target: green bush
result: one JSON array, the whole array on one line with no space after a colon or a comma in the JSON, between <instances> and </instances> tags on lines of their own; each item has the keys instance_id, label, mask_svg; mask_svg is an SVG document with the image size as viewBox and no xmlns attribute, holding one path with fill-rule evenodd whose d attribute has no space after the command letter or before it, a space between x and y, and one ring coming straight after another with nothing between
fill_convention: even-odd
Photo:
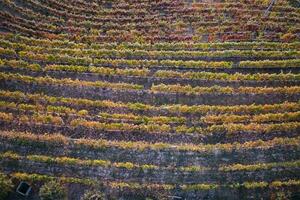
<instances>
[{"instance_id":1,"label":"green bush","mask_svg":"<svg viewBox=\"0 0 300 200\"><path fill-rule=\"evenodd\" d=\"M293 7L300 8L300 2L297 0L288 0L289 4Z\"/></svg>"},{"instance_id":2,"label":"green bush","mask_svg":"<svg viewBox=\"0 0 300 200\"><path fill-rule=\"evenodd\" d=\"M89 191L86 191L84 195L81 198L81 200L103 200L105 199L104 194L98 191L91 190L87 190Z\"/></svg>"},{"instance_id":3,"label":"green bush","mask_svg":"<svg viewBox=\"0 0 300 200\"><path fill-rule=\"evenodd\" d=\"M5 175L1 173L0 174L0 200L5 200L8 195L8 194L12 189L13 186L11 180Z\"/></svg>"},{"instance_id":4,"label":"green bush","mask_svg":"<svg viewBox=\"0 0 300 200\"><path fill-rule=\"evenodd\" d=\"M46 183L41 187L39 192L39 196L41 199L42 200L66 200L66 191L64 187L59 183L55 181L51 181L47 183Z\"/></svg>"}]
</instances>

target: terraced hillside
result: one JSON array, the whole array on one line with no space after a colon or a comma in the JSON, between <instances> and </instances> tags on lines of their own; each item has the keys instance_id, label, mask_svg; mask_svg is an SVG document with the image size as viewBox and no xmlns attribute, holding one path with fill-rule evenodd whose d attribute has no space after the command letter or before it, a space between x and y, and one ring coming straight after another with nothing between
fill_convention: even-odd
<instances>
[{"instance_id":1,"label":"terraced hillside","mask_svg":"<svg viewBox=\"0 0 300 200\"><path fill-rule=\"evenodd\" d=\"M69 200L79 200L88 191L101 191L107 199L139 200L144 199L185 199L189 200L208 199L300 199L300 17L299 0L279 0L269 7L271 1L263 0L214 0L208 1L158 0L152 1L138 0L1 0L0 6L0 172L6 174L6 179L11 179L13 187L6 200L27 199L14 192L20 181L25 181L33 187L29 199L38 200L40 187L53 179L64 186Z\"/></svg>"}]
</instances>

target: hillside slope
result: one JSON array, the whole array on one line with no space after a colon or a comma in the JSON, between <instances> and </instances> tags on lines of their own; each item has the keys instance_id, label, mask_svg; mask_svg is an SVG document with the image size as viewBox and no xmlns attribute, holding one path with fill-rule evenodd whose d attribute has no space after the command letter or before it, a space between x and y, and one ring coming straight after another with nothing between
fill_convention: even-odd
<instances>
[{"instance_id":1,"label":"hillside slope","mask_svg":"<svg viewBox=\"0 0 300 200\"><path fill-rule=\"evenodd\" d=\"M39 199L38 194L40 186L50 180L62 182L67 191L68 199L79 200L87 190L95 189L102 192L107 199L300 199L300 193L300 30L300 12L298 1L279 0L266 12L270 2L265 0L224 1L140 0L59 0L2 0L0 7L0 171L12 178L15 188L20 181L27 181L33 188L29 199ZM8 199L25 199L12 191Z\"/></svg>"}]
</instances>

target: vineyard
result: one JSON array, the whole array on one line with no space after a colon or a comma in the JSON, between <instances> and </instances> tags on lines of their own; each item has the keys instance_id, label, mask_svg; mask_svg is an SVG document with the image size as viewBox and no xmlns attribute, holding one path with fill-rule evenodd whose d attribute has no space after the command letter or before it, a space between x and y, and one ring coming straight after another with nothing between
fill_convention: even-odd
<instances>
[{"instance_id":1,"label":"vineyard","mask_svg":"<svg viewBox=\"0 0 300 200\"><path fill-rule=\"evenodd\" d=\"M156 200L212 200L216 199L241 200L245 199L300 200L300 8L300 2L296 0L277 0L272 5L270 0L103 0L0 0L0 200Z\"/></svg>"}]
</instances>

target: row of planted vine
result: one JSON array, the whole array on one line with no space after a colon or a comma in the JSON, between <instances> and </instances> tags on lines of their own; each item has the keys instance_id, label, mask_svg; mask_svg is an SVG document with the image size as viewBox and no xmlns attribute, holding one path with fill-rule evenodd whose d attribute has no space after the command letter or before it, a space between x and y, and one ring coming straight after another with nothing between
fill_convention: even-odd
<instances>
[{"instance_id":1,"label":"row of planted vine","mask_svg":"<svg viewBox=\"0 0 300 200\"><path fill-rule=\"evenodd\" d=\"M248 124L232 123L227 123L220 125L212 125L205 128L198 126L190 126L182 125L173 127L169 125L165 124L148 123L144 124L121 123L115 122L102 122L77 118L73 119L68 122L60 117L55 115L47 114L42 114L24 115L26 114L13 115L12 113L8 113L0 112L0 118L2 121L11 122L15 121L21 124L28 124L32 125L39 124L63 125L67 125L75 128L79 126L89 128L94 130L111 131L125 131L129 133L132 132L140 132L144 134L154 133L157 134L169 133L186 134L213 135L226 132L229 135L237 134L241 134L246 132L262 134L282 132L292 133L298 131L300 126L299 122L288 122L290 120L297 120L299 115L298 113L288 113L279 115L277 116L284 117L287 122L276 123L260 123L262 124L256 122Z\"/></svg>"},{"instance_id":2,"label":"row of planted vine","mask_svg":"<svg viewBox=\"0 0 300 200\"><path fill-rule=\"evenodd\" d=\"M166 84L161 84L155 85L153 84L149 90L145 90L150 93L175 93L191 95L196 95L213 93L222 94L270 94L274 93L285 94L298 94L300 90L300 86L266 87L243 87L243 86L235 88L233 87L225 87L216 85L211 87L199 87L201 86L192 87L191 85L187 85L173 84L174 85ZM145 86L136 84L124 83L121 82L117 83L102 81L93 81L95 82L80 80L73 80L69 78L65 78L59 79L48 77L36 77L12 73L6 73L0 72L0 80L7 81L18 81L26 83L35 83L45 85L51 85L74 86L84 86L89 87L108 88L114 90L143 90Z\"/></svg>"},{"instance_id":3,"label":"row of planted vine","mask_svg":"<svg viewBox=\"0 0 300 200\"><path fill-rule=\"evenodd\" d=\"M93 100L81 98L76 98L60 97L50 96L38 93L24 93L20 91L10 91L0 90L1 98L11 99L19 104L32 102L38 105L42 104L55 106L59 106L60 109L53 107L49 107L49 111L54 111L68 114L76 111L71 110L70 112L68 108L78 110L77 114L80 115L80 110L84 109L89 111L85 111L82 113L93 113L93 111L98 110L107 109L112 111L114 108L122 110L126 112L137 112L141 111L145 114L154 112L158 115L162 115L162 113L168 113L168 115L183 116L187 114L194 116L201 116L207 113L217 115L222 115L226 114L230 115L247 115L262 114L273 113L296 112L300 110L300 106L299 102L285 102L277 104L254 105L256 104L248 105L219 106L217 105L192 105L192 106L177 104L172 104L157 106L140 103L134 103L116 102L108 100Z\"/></svg>"},{"instance_id":4,"label":"row of planted vine","mask_svg":"<svg viewBox=\"0 0 300 200\"><path fill-rule=\"evenodd\" d=\"M201 50L206 51L212 51L216 50L220 51L229 50L237 50L268 51L276 49L277 51L282 50L291 50L295 51L300 50L300 43L298 42L289 43L275 42L235 42L213 43L200 43L180 42L172 43L160 42L152 44L144 43L130 43L126 42L118 43L113 42L107 43L95 43L93 44L81 43L68 40L50 39L33 38L20 35L16 35L11 33L7 33L0 35L1 43L5 48L10 42L10 46L17 49L23 49L27 46L35 46L51 48L68 48L76 50L77 49L89 49L96 50L100 49L115 50L137 50L160 51L197 51Z\"/></svg>"},{"instance_id":5,"label":"row of planted vine","mask_svg":"<svg viewBox=\"0 0 300 200\"><path fill-rule=\"evenodd\" d=\"M251 113L251 115L222 114L217 115L208 113L205 115L199 118L196 117L188 120L185 117L169 116L161 116L163 115L156 116L138 115L131 113L115 113L99 112L98 115L94 115L87 110L82 109L78 110L71 107L65 106L46 105L38 104L19 103L4 101L0 101L0 108L3 110L20 111L38 113L48 113L59 114L63 116L68 116L87 117L87 119L96 119L119 121L125 122L128 121L134 123L145 124L149 123L166 124L184 124L188 121L190 125L191 124L205 123L210 124L235 123L248 123L250 122L255 123L280 122L297 121L299 118L299 111L295 112L283 112L260 114Z\"/></svg>"},{"instance_id":6,"label":"row of planted vine","mask_svg":"<svg viewBox=\"0 0 300 200\"><path fill-rule=\"evenodd\" d=\"M201 12L199 6L194 6L188 9L180 4L166 7L174 11L168 13L168 18L159 15L161 10L152 9L152 14L155 14L160 20L156 21L149 17L148 20L138 24L138 20L129 21L126 26L122 25L124 20L113 23L110 17L104 22L94 22L93 17L80 14L72 14L61 9L54 0L49 6L37 1L31 0L27 2L28 6L33 7L33 10L23 9L11 1L6 3L8 7L22 13L26 17L21 18L4 12L2 15L6 22L2 24L8 29L13 31L17 30L29 34L39 35L45 37L50 37L65 38L51 33L56 32L63 32L69 35L77 35L73 37L83 41L94 41L98 40L111 41L127 40L131 41L138 40L156 41L167 40L172 41L195 40L195 37L187 36L187 30L188 28L187 21L192 21L192 26L201 30L197 32L203 33L202 27L213 26L204 31L212 34L209 40L215 40L213 34L226 32L231 27L237 27L228 35L224 35L221 40L251 40L251 37L238 35L231 37L239 30L250 31L255 31L267 29L276 32L280 32L289 34L281 39L283 40L293 40L298 37L295 33L297 32L293 25L298 18L294 16L294 21L282 20L280 12L289 13L296 12L292 7L280 6L277 7L279 14L274 13L273 16L268 18L264 24L263 28L255 23L250 23L247 17L250 9L242 9L236 14L243 13L242 17L237 17L241 22L238 26L236 22L234 24L235 16L230 18L232 23L228 25L228 21L220 24L213 21L215 16L209 14L212 8L206 13L209 15L199 20L199 17L193 17L195 12ZM137 12L137 16L146 14L143 10L135 9L128 9L124 12L124 8L121 12L125 14L125 20L131 19L126 15ZM99 31L96 30L101 26L104 27L107 38L99 37ZM185 13L181 20L177 20L177 24L169 23L170 19L174 20L181 16L177 14L179 11ZM258 12L252 12L253 20L261 20L262 14ZM69 27L58 26L55 24L67 23L61 19L65 17L69 18ZM79 39L78 33L87 33L91 28L92 30L88 36ZM37 27L34 19L41 19L46 18L45 22L40 22ZM226 13L229 8L236 13L235 8L231 9L230 7L225 9L219 8L220 12ZM40 9L47 10L48 13L51 13L50 17L46 16ZM162 30L168 30L164 35L157 33L162 31L161 27L166 27ZM131 37L132 30L134 30L137 36ZM220 21L227 21L220 14ZM175 30L177 32L173 36L171 30ZM118 16L118 11L112 14ZM280 33L275 36L281 38ZM144 31L149 28L153 29L149 31ZM209 19L212 23L206 23ZM32 26L27 28L29 23ZM245 24L241 21L245 19ZM104 12L105 16L109 13ZM142 30L138 28L136 27L142 27ZM288 19L292 19L291 15ZM223 28L219 27L223 24ZM280 27L279 23L283 24ZM283 27L290 27L284 29ZM139 35L146 35L145 37ZM56 9L52 8L53 5ZM65 9L69 8L68 5Z\"/></svg>"},{"instance_id":7,"label":"row of planted vine","mask_svg":"<svg viewBox=\"0 0 300 200\"><path fill-rule=\"evenodd\" d=\"M42 54L37 54L33 52L29 51L22 51L18 53L18 57L24 59L28 59L34 61L39 61L57 64L61 63L75 65L98 65L114 67L144 67L148 68L153 67L159 67L180 68L178 67L187 68L201 68L199 69L208 68L233 68L233 63L226 61L195 61L191 60L187 61L181 60L139 60L131 59L133 60L125 59L109 59L95 58L84 56L81 57L55 54L50 54L46 53ZM276 68L299 67L299 59L288 59L286 60L272 60L250 61L242 61L234 68ZM16 57L16 54L14 50L1 48L0 51L0 55L7 57Z\"/></svg>"},{"instance_id":8,"label":"row of planted vine","mask_svg":"<svg viewBox=\"0 0 300 200\"><path fill-rule=\"evenodd\" d=\"M84 159L69 157L56 157L44 155L40 155L36 154L28 155L23 156L15 152L10 151L0 152L0 159L3 160L7 159L18 160L26 160L45 163L50 164L59 164L68 166L75 166L77 165L87 167L96 167L98 166L106 168L112 168L110 167L119 168L124 168L128 170L137 169L141 169L145 171L150 170L164 170L168 171L171 170L191 172L212 171L226 172L239 171L248 171L269 170L273 168L296 168L300 166L300 162L299 160L284 162L267 163L245 164L241 164L237 163L228 165L222 165L218 167L198 166L183 166L179 167L169 166L159 166L151 164L147 164L141 165L136 163L128 162L112 162L109 160L98 160Z\"/></svg>"},{"instance_id":9,"label":"row of planted vine","mask_svg":"<svg viewBox=\"0 0 300 200\"><path fill-rule=\"evenodd\" d=\"M153 73L149 69L145 68L141 69L133 68L121 69L123 68L116 68L88 66L70 65L47 65L44 67L38 64L31 64L25 61L21 60L10 60L0 59L0 67L4 68L9 67L18 70L24 70L38 72L54 72L52 71L60 72L64 71L68 72L83 73L88 73L95 74L103 76L127 76L146 77L150 78L152 77L156 78L169 79L169 78L174 79L207 80L237 81L277 81L296 81L300 80L299 75L291 73L282 73L276 74L266 73L244 74L237 72L233 74L226 73L202 72L183 72L168 70L158 70Z\"/></svg>"}]
</instances>

